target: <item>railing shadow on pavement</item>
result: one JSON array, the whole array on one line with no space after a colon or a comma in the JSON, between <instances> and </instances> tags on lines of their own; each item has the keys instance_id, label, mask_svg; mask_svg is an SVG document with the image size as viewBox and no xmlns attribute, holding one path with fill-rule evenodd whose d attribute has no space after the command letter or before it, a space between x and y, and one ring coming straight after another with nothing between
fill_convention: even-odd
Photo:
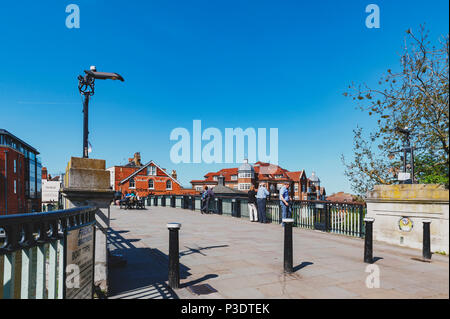
<instances>
[{"instance_id":1,"label":"railing shadow on pavement","mask_svg":"<svg viewBox=\"0 0 450 319\"><path fill-rule=\"evenodd\" d=\"M108 241L111 252L116 255L121 255L126 261L126 265L119 267L110 267L109 272L109 280L110 284L109 295L109 299L177 299L179 298L175 291L168 286L168 255L155 248L137 247L133 244L141 239L130 239L124 238L121 234L129 232L127 231L117 231L110 229L108 233ZM195 280L180 285L181 289L208 279L219 276L215 274L209 274ZM186 279L191 275L190 268L180 262L180 279ZM195 253L201 250L215 248L215 247L205 247L197 249L190 249L185 252L180 252L180 256Z\"/></svg>"}]
</instances>

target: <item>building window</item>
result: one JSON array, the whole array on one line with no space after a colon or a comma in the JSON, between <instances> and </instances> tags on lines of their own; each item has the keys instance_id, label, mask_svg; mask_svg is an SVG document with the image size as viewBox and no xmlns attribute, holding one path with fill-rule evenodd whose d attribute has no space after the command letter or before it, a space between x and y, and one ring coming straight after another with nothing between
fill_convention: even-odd
<instances>
[{"instance_id":1,"label":"building window","mask_svg":"<svg viewBox=\"0 0 450 319\"><path fill-rule=\"evenodd\" d=\"M299 190L298 185L296 182L294 186L294 191L297 192L298 192L298 188Z\"/></svg>"},{"instance_id":2,"label":"building window","mask_svg":"<svg viewBox=\"0 0 450 319\"><path fill-rule=\"evenodd\" d=\"M240 183L239 186L239 190L249 190L251 185L250 183Z\"/></svg>"},{"instance_id":3,"label":"building window","mask_svg":"<svg viewBox=\"0 0 450 319\"><path fill-rule=\"evenodd\" d=\"M149 166L147 169L147 174L151 176L155 176L157 175L157 171L155 166Z\"/></svg>"},{"instance_id":4,"label":"building window","mask_svg":"<svg viewBox=\"0 0 450 319\"><path fill-rule=\"evenodd\" d=\"M275 175L275 178L278 179L283 177L283 175Z\"/></svg>"},{"instance_id":5,"label":"building window","mask_svg":"<svg viewBox=\"0 0 450 319\"><path fill-rule=\"evenodd\" d=\"M216 181L218 180L218 176L213 176L213 180Z\"/></svg>"},{"instance_id":6,"label":"building window","mask_svg":"<svg viewBox=\"0 0 450 319\"><path fill-rule=\"evenodd\" d=\"M305 193L306 191L306 185L304 184L302 184L302 192Z\"/></svg>"},{"instance_id":7,"label":"building window","mask_svg":"<svg viewBox=\"0 0 450 319\"><path fill-rule=\"evenodd\" d=\"M172 188L172 181L171 180L167 180L166 185L166 189L171 190Z\"/></svg>"},{"instance_id":8,"label":"building window","mask_svg":"<svg viewBox=\"0 0 450 319\"><path fill-rule=\"evenodd\" d=\"M197 186L194 188L198 191L201 191L202 190L202 186Z\"/></svg>"},{"instance_id":9,"label":"building window","mask_svg":"<svg viewBox=\"0 0 450 319\"><path fill-rule=\"evenodd\" d=\"M14 160L14 173L17 173L17 162L18 161Z\"/></svg>"},{"instance_id":10,"label":"building window","mask_svg":"<svg viewBox=\"0 0 450 319\"><path fill-rule=\"evenodd\" d=\"M17 192L17 183L15 179L14 181L14 194L18 193Z\"/></svg>"},{"instance_id":11,"label":"building window","mask_svg":"<svg viewBox=\"0 0 450 319\"><path fill-rule=\"evenodd\" d=\"M231 178L231 180L235 181L236 179L237 181L237 175L232 175Z\"/></svg>"},{"instance_id":12,"label":"building window","mask_svg":"<svg viewBox=\"0 0 450 319\"><path fill-rule=\"evenodd\" d=\"M135 182L134 178L131 178L129 182L129 188L135 188Z\"/></svg>"},{"instance_id":13,"label":"building window","mask_svg":"<svg viewBox=\"0 0 450 319\"><path fill-rule=\"evenodd\" d=\"M253 178L253 173L246 172L243 172L239 173L239 178Z\"/></svg>"},{"instance_id":14,"label":"building window","mask_svg":"<svg viewBox=\"0 0 450 319\"><path fill-rule=\"evenodd\" d=\"M154 189L154 182L151 178L148 182L148 188L150 189Z\"/></svg>"}]
</instances>

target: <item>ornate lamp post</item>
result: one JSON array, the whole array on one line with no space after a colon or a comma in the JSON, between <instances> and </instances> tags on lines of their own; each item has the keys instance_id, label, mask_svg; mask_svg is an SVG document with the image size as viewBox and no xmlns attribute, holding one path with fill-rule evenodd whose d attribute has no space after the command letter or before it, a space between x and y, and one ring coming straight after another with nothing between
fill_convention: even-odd
<instances>
[{"instance_id":1,"label":"ornate lamp post","mask_svg":"<svg viewBox=\"0 0 450 319\"><path fill-rule=\"evenodd\" d=\"M92 95L94 95L95 87L95 79L99 79L103 80L107 79L125 81L120 75L116 73L98 72L97 71L95 66L91 66L89 70L84 70L85 76L79 75L78 78L78 88L80 93L84 96L83 107L84 120L83 125L83 158L88 158L88 133L89 135L88 126L88 110L89 100Z\"/></svg>"},{"instance_id":2,"label":"ornate lamp post","mask_svg":"<svg viewBox=\"0 0 450 319\"><path fill-rule=\"evenodd\" d=\"M417 147L411 146L411 129L410 131L407 127L405 128L396 128L396 130L400 133L405 135L405 142L402 149L394 152L403 152L403 175L401 179L404 183L410 183L414 184L415 183L414 170L414 151ZM408 152L410 155L410 175L408 179L407 172Z\"/></svg>"}]
</instances>

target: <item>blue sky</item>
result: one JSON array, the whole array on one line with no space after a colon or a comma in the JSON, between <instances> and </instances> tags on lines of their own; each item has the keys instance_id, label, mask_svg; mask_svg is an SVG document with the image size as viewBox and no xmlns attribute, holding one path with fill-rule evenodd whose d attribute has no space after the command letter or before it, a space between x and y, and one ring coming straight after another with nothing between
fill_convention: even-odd
<instances>
[{"instance_id":1,"label":"blue sky","mask_svg":"<svg viewBox=\"0 0 450 319\"><path fill-rule=\"evenodd\" d=\"M191 179L198 179L208 172L236 165L222 164L173 164L168 153L175 142L168 140L173 128L184 127L191 131L193 119L201 119L203 127L215 127L224 132L226 128L279 128L279 165L290 170L306 169L308 176L314 169L329 193L350 190L339 155L351 156L353 131L357 124L366 127L375 125L366 115L355 109L354 102L342 95L351 81L373 83L389 68L396 70L407 28L417 29L424 22L431 32L430 39L434 41L441 35L448 33L448 1L206 1L126 1L60 0L56 1L7 1L0 3L0 75L0 125L41 151L43 165L52 173L62 172L71 156L82 156L82 112L81 98L77 90L77 76L91 65L96 65L99 71L119 72L126 82L97 81L95 94L90 105L90 140L94 148L89 157L106 159L108 166L124 163L136 151L140 151L144 162L151 160L168 169L176 169L181 183L188 186ZM378 4L381 12L381 29L367 29L365 7L371 3ZM81 22L80 29L68 29L65 25L67 14L65 9L71 2L80 6Z\"/></svg>"}]
</instances>

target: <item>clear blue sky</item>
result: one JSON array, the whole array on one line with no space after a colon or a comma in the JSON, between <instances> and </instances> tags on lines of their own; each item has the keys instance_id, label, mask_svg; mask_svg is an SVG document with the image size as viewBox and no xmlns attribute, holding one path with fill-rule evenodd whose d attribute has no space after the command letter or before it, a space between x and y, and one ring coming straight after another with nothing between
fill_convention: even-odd
<instances>
[{"instance_id":1,"label":"clear blue sky","mask_svg":"<svg viewBox=\"0 0 450 319\"><path fill-rule=\"evenodd\" d=\"M170 170L176 168L180 181L188 187L190 179L199 179L207 172L230 166L223 164L173 164L168 154L174 142L169 141L169 133L176 127L192 128L192 120L200 118L204 127L217 127L223 132L226 127L279 128L279 164L290 170L306 169L308 176L314 169L329 193L350 190L339 154L352 155L352 130L357 124L368 127L373 125L367 117L356 109L352 101L342 95L351 81L372 83L388 68L396 70L407 28L417 29L424 22L431 31L431 41L448 32L448 1L239 1L235 0L219 1L151 1L131 0L127 1L59 0L55 1L3 1L0 5L0 125L38 149L44 165L52 173L63 172L70 156L82 156L82 104L77 88L77 75L94 64L100 71L119 72L126 82L98 81L90 109L90 140L94 148L89 157L106 159L108 166L122 163L136 151L140 151L144 162L151 160ZM365 28L365 6L375 2L381 9L381 29ZM65 7L71 3L79 4L81 12L81 29L67 29Z\"/></svg>"}]
</instances>

